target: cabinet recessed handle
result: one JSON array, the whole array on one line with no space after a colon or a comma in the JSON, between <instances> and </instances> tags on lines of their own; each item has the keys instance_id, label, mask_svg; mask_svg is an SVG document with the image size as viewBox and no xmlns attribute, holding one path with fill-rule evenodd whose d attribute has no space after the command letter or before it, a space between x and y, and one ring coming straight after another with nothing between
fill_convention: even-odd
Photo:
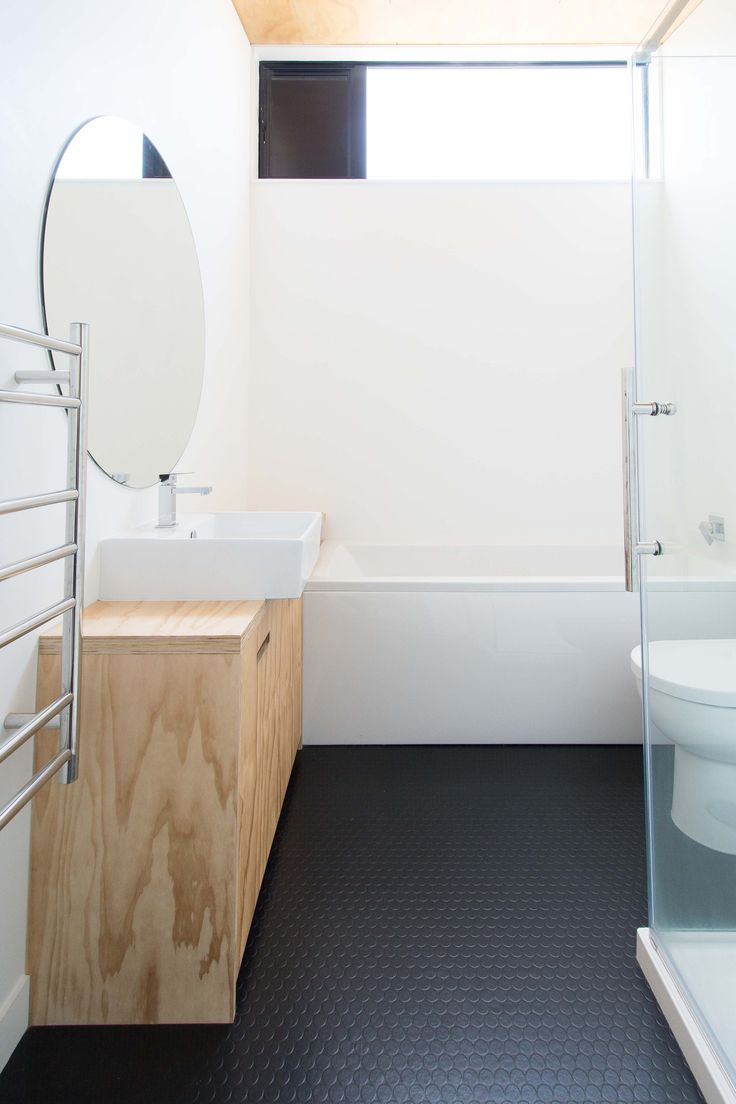
<instances>
[{"instance_id":1,"label":"cabinet recessed handle","mask_svg":"<svg viewBox=\"0 0 736 1104\"><path fill-rule=\"evenodd\" d=\"M270 643L270 631L269 631L260 646L257 653L257 661L259 661L265 652L267 648Z\"/></svg>"}]
</instances>

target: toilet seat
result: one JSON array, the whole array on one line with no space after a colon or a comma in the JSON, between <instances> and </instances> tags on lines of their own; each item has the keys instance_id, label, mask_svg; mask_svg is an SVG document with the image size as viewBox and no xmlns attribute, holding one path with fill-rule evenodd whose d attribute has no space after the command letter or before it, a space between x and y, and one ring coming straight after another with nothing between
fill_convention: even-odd
<instances>
[{"instance_id":1,"label":"toilet seat","mask_svg":"<svg viewBox=\"0 0 736 1104\"><path fill-rule=\"evenodd\" d=\"M736 639L671 640L651 641L649 645L649 687L669 696L706 705L736 708ZM641 649L638 645L631 651L631 667L637 678L641 679Z\"/></svg>"}]
</instances>

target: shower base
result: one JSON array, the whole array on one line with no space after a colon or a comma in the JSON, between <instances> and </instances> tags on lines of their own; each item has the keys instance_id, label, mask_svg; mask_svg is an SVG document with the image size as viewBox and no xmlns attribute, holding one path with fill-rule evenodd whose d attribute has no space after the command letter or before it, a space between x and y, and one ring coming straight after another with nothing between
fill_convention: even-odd
<instances>
[{"instance_id":1,"label":"shower base","mask_svg":"<svg viewBox=\"0 0 736 1104\"><path fill-rule=\"evenodd\" d=\"M647 927L637 931L637 960L682 1050L707 1104L736 1104L736 1087L719 1055L693 1009L698 1006L707 1008L711 1027L728 1053L736 1053L736 1022L733 1011L733 979L736 975L736 934L711 932L667 932L667 957L659 950L655 934ZM668 959L677 961L678 978Z\"/></svg>"}]
</instances>

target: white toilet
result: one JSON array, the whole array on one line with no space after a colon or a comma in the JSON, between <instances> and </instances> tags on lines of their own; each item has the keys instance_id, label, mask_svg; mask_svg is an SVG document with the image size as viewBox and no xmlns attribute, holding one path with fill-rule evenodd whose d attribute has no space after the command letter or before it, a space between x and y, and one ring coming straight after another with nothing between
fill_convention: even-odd
<instances>
[{"instance_id":1,"label":"white toilet","mask_svg":"<svg viewBox=\"0 0 736 1104\"><path fill-rule=\"evenodd\" d=\"M649 718L658 731L675 744L675 755L672 818L677 827L696 841L719 851L736 855L736 640L653 640L649 645ZM638 645L631 653L631 665L641 694L641 649ZM652 732L652 740L657 743L657 732Z\"/></svg>"}]
</instances>

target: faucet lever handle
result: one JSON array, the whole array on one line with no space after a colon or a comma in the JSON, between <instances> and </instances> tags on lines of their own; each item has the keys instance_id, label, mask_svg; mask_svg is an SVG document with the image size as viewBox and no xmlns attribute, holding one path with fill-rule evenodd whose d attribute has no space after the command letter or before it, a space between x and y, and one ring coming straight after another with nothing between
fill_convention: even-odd
<instances>
[{"instance_id":1,"label":"faucet lever handle","mask_svg":"<svg viewBox=\"0 0 736 1104\"><path fill-rule=\"evenodd\" d=\"M175 484L178 477L182 475L190 475L194 473L190 471L186 472L177 471L179 472L160 473L158 477L160 482L163 483L171 482Z\"/></svg>"}]
</instances>

